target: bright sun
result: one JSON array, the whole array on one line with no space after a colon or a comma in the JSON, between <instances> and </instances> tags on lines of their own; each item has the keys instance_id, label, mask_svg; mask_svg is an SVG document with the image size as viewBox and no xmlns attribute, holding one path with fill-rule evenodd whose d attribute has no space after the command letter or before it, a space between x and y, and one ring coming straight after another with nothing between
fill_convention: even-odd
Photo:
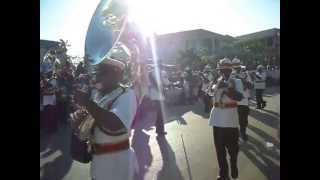
<instances>
[{"instance_id":1,"label":"bright sun","mask_svg":"<svg viewBox=\"0 0 320 180\"><path fill-rule=\"evenodd\" d=\"M156 18L158 11L156 7L155 6L155 1L153 0L130 0L128 1L129 9L129 20L134 22L138 25L142 32L145 36L151 36L155 31L155 24Z\"/></svg>"},{"instance_id":2,"label":"bright sun","mask_svg":"<svg viewBox=\"0 0 320 180\"><path fill-rule=\"evenodd\" d=\"M210 7L202 7L204 3L202 2L209 2L214 1L215 5L220 4L215 0L201 0L202 3L195 3L195 1L177 0L128 0L129 10L129 19L137 24L142 30L144 34L149 35L155 33L155 32L160 34L189 29L193 29L200 25L204 24L208 24L208 21L204 21L204 16L203 11L211 12Z\"/></svg>"}]
</instances>

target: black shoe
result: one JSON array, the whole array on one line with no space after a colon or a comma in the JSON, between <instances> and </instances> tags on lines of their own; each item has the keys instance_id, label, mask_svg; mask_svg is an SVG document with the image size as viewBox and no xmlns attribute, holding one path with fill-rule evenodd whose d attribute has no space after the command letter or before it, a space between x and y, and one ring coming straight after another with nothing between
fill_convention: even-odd
<instances>
[{"instance_id":1,"label":"black shoe","mask_svg":"<svg viewBox=\"0 0 320 180\"><path fill-rule=\"evenodd\" d=\"M262 109L266 107L266 103L265 101L262 105Z\"/></svg>"},{"instance_id":2,"label":"black shoe","mask_svg":"<svg viewBox=\"0 0 320 180\"><path fill-rule=\"evenodd\" d=\"M218 180L230 180L230 177L222 177L218 176L217 179Z\"/></svg>"},{"instance_id":3,"label":"black shoe","mask_svg":"<svg viewBox=\"0 0 320 180\"><path fill-rule=\"evenodd\" d=\"M234 179L238 178L238 169L236 165L231 165L231 177Z\"/></svg>"},{"instance_id":4,"label":"black shoe","mask_svg":"<svg viewBox=\"0 0 320 180\"><path fill-rule=\"evenodd\" d=\"M248 138L246 134L242 136L242 140L245 142L247 142Z\"/></svg>"},{"instance_id":5,"label":"black shoe","mask_svg":"<svg viewBox=\"0 0 320 180\"><path fill-rule=\"evenodd\" d=\"M257 106L256 109L263 109L259 106Z\"/></svg>"}]
</instances>

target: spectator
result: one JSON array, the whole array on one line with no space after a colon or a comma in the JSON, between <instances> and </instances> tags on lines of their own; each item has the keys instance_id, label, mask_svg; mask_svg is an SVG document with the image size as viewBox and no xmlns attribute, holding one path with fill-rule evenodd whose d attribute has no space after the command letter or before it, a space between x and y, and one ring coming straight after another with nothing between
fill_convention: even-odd
<instances>
[{"instance_id":1,"label":"spectator","mask_svg":"<svg viewBox=\"0 0 320 180\"><path fill-rule=\"evenodd\" d=\"M257 109L263 109L266 105L266 101L263 100L263 93L266 87L266 75L264 71L263 70L263 66L261 65L259 65L255 74L254 89L255 87L256 93Z\"/></svg>"},{"instance_id":2,"label":"spectator","mask_svg":"<svg viewBox=\"0 0 320 180\"><path fill-rule=\"evenodd\" d=\"M86 74L85 69L83 65L83 62L80 62L77 67L75 72L75 76L77 77L81 74L85 74L85 72Z\"/></svg>"},{"instance_id":3,"label":"spectator","mask_svg":"<svg viewBox=\"0 0 320 180\"><path fill-rule=\"evenodd\" d=\"M43 101L42 103L44 107L43 113L44 119L44 127L45 131L49 133L49 134L54 133L57 129L58 124L56 114L56 97L57 83L56 79L52 77L52 72L49 72L48 74L48 78L42 83L44 83L43 88Z\"/></svg>"}]
</instances>

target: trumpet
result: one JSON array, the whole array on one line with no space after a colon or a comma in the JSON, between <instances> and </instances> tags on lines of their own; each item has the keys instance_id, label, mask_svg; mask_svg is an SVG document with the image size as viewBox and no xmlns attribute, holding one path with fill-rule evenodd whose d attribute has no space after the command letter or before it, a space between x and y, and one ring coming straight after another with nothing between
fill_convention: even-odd
<instances>
[{"instance_id":1,"label":"trumpet","mask_svg":"<svg viewBox=\"0 0 320 180\"><path fill-rule=\"evenodd\" d=\"M73 132L80 140L85 141L90 139L91 134L94 123L94 119L86 109L82 107L70 115L71 117L71 126L73 130Z\"/></svg>"},{"instance_id":2,"label":"trumpet","mask_svg":"<svg viewBox=\"0 0 320 180\"><path fill-rule=\"evenodd\" d=\"M80 140L85 141L89 140L91 135L92 129L94 125L94 119L90 114L85 107L79 105L74 101L74 97L72 94L71 98L71 102L73 106L76 110L72 113L70 115L70 122L73 132ZM75 86L76 90L88 93L90 92L89 87L90 86L86 84L82 82L83 83L75 84Z\"/></svg>"}]
</instances>

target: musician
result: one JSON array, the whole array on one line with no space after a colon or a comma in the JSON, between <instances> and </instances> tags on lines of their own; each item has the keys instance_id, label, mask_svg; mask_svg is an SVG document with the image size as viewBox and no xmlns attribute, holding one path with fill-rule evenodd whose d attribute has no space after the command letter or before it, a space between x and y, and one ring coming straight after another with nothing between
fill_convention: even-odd
<instances>
[{"instance_id":1,"label":"musician","mask_svg":"<svg viewBox=\"0 0 320 180\"><path fill-rule=\"evenodd\" d=\"M94 180L103 180L107 179L118 180L122 180L133 179L134 171L136 163L134 153L130 146L129 140L132 122L134 118L137 108L137 102L134 91L129 88L124 88L118 83L122 80L125 64L117 60L107 58L97 65L98 66L94 75L94 85L97 90L94 98L90 100L90 94L78 91L75 96L76 102L86 108L95 121L92 137L93 156L91 164L91 175ZM108 105L113 101L114 101L111 107Z\"/></svg>"},{"instance_id":2,"label":"musician","mask_svg":"<svg viewBox=\"0 0 320 180\"><path fill-rule=\"evenodd\" d=\"M246 129L248 125L249 105L250 88L251 90L253 86L253 84L251 78L247 71L241 71L241 62L238 58L234 58L232 61L234 71L233 74L234 77L239 79L242 81L243 87L243 99L239 102L238 103L238 111L240 130L240 135L243 141L244 140L246 142L248 138L247 139Z\"/></svg>"},{"instance_id":3,"label":"musician","mask_svg":"<svg viewBox=\"0 0 320 180\"><path fill-rule=\"evenodd\" d=\"M192 72L190 68L188 67L186 67L184 72L183 75L183 88L184 98L183 102L187 104L191 104L192 102L191 100L192 96L191 98L192 93L191 86Z\"/></svg>"},{"instance_id":4,"label":"musician","mask_svg":"<svg viewBox=\"0 0 320 180\"><path fill-rule=\"evenodd\" d=\"M213 127L214 142L216 150L218 163L219 167L219 175L216 180L230 179L229 176L229 170L227 161L226 156L226 151L227 149L230 156L231 175L233 179L238 177L237 159L239 148L238 140L239 134L239 125L237 109L237 102L241 101L242 98L243 88L241 80L234 78L230 76L232 71L232 62L227 58L223 58L225 59L220 60L218 66L221 75L219 78L217 83L213 85L213 102L214 106L211 112L209 120L209 125Z\"/></svg>"},{"instance_id":5,"label":"musician","mask_svg":"<svg viewBox=\"0 0 320 180\"><path fill-rule=\"evenodd\" d=\"M211 98L209 94L211 93L209 92L212 85L213 80L213 76L211 70L211 68L208 64L206 67L205 65L204 71L202 77L202 83L201 92L203 100L205 107L204 109L205 113L209 113L212 107Z\"/></svg>"},{"instance_id":6,"label":"musician","mask_svg":"<svg viewBox=\"0 0 320 180\"><path fill-rule=\"evenodd\" d=\"M261 65L257 66L257 70L255 74L255 78L254 87L256 91L256 99L257 105L256 109L263 109L266 105L266 101L263 100L263 93L266 87L266 74L263 69L263 67L264 66Z\"/></svg>"}]
</instances>

